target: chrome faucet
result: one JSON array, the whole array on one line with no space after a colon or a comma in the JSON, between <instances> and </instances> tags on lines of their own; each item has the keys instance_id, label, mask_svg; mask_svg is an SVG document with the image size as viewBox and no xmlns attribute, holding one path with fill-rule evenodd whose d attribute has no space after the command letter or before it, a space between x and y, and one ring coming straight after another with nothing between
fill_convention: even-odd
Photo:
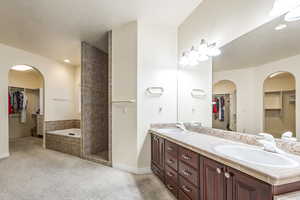
<instances>
[{"instance_id":1,"label":"chrome faucet","mask_svg":"<svg viewBox=\"0 0 300 200\"><path fill-rule=\"evenodd\" d=\"M259 143L263 145L264 150L269 152L276 153L282 153L283 151L278 148L276 144L276 142L273 136L269 134L265 133L259 133L258 135L262 137L263 139L256 140L259 142Z\"/></svg>"},{"instance_id":2,"label":"chrome faucet","mask_svg":"<svg viewBox=\"0 0 300 200\"><path fill-rule=\"evenodd\" d=\"M185 132L189 131L187 130L186 127L183 122L177 122L176 125L176 127L180 129Z\"/></svg>"}]
</instances>

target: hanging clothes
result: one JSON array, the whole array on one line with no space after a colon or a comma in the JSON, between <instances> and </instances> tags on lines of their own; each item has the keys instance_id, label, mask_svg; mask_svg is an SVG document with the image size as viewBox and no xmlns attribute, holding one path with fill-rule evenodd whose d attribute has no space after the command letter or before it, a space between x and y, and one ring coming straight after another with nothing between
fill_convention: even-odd
<instances>
[{"instance_id":1,"label":"hanging clothes","mask_svg":"<svg viewBox=\"0 0 300 200\"><path fill-rule=\"evenodd\" d=\"M21 123L26 123L26 119L27 109L28 100L26 95L25 92L21 92L22 96L22 102L20 102L22 107L21 110Z\"/></svg>"},{"instance_id":2,"label":"hanging clothes","mask_svg":"<svg viewBox=\"0 0 300 200\"><path fill-rule=\"evenodd\" d=\"M8 113L11 114L13 113L13 110L11 102L13 102L11 100L11 96L9 92L8 94Z\"/></svg>"},{"instance_id":3,"label":"hanging clothes","mask_svg":"<svg viewBox=\"0 0 300 200\"><path fill-rule=\"evenodd\" d=\"M219 115L219 119L220 121L224 121L225 115L225 100L224 96L221 96L220 99L220 104Z\"/></svg>"}]
</instances>

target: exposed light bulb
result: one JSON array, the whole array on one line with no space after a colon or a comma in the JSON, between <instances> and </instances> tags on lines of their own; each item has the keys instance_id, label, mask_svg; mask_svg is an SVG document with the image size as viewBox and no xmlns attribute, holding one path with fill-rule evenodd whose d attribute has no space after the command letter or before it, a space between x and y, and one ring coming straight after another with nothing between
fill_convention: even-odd
<instances>
[{"instance_id":1,"label":"exposed light bulb","mask_svg":"<svg viewBox=\"0 0 300 200\"><path fill-rule=\"evenodd\" d=\"M300 6L298 6L298 7L292 10L288 13L285 15L285 21L290 22L300 20Z\"/></svg>"},{"instance_id":2,"label":"exposed light bulb","mask_svg":"<svg viewBox=\"0 0 300 200\"><path fill-rule=\"evenodd\" d=\"M189 61L187 56L186 53L183 53L182 57L180 59L179 64L183 66L185 66L189 64Z\"/></svg>"},{"instance_id":3,"label":"exposed light bulb","mask_svg":"<svg viewBox=\"0 0 300 200\"><path fill-rule=\"evenodd\" d=\"M203 55L207 54L207 50L208 46L206 41L203 39L202 39L198 49L199 54Z\"/></svg>"},{"instance_id":4,"label":"exposed light bulb","mask_svg":"<svg viewBox=\"0 0 300 200\"><path fill-rule=\"evenodd\" d=\"M300 0L275 0L275 2L273 6L271 13L270 11L270 16L274 17L277 16L281 15L288 12L293 9L300 5Z\"/></svg>"},{"instance_id":5,"label":"exposed light bulb","mask_svg":"<svg viewBox=\"0 0 300 200\"><path fill-rule=\"evenodd\" d=\"M33 68L29 66L25 65L18 65L11 67L12 70L21 71L26 71L33 70Z\"/></svg>"},{"instance_id":6,"label":"exposed light bulb","mask_svg":"<svg viewBox=\"0 0 300 200\"><path fill-rule=\"evenodd\" d=\"M210 58L206 55L200 55L198 58L198 60L201 62L206 61Z\"/></svg>"},{"instance_id":7,"label":"exposed light bulb","mask_svg":"<svg viewBox=\"0 0 300 200\"><path fill-rule=\"evenodd\" d=\"M219 56L221 53L221 51L218 47L217 49L216 43L214 43L210 45L207 50L207 55L212 57L217 56Z\"/></svg>"}]
</instances>

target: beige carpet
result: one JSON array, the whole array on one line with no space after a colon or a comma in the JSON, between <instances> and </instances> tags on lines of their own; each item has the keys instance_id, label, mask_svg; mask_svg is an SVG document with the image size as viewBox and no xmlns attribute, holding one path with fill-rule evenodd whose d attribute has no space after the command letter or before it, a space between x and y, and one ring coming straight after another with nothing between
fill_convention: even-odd
<instances>
[{"instance_id":1,"label":"beige carpet","mask_svg":"<svg viewBox=\"0 0 300 200\"><path fill-rule=\"evenodd\" d=\"M10 145L11 149L11 157L4 160L0 160L0 200L139 200L143 199L150 200L172 200L174 199L157 178L152 175L134 175L87 161L61 153L49 150L46 150L41 147L41 140L37 138L26 138L20 139Z\"/></svg>"}]
</instances>

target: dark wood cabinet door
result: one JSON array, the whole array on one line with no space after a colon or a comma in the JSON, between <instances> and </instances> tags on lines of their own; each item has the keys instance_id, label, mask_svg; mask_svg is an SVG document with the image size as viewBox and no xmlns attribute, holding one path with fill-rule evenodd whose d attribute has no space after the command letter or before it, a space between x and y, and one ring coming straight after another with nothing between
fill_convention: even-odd
<instances>
[{"instance_id":1,"label":"dark wood cabinet door","mask_svg":"<svg viewBox=\"0 0 300 200\"><path fill-rule=\"evenodd\" d=\"M264 183L259 180L236 170L229 168L228 168L225 173L226 180L227 184L227 200L272 200L272 189L271 185Z\"/></svg>"},{"instance_id":2,"label":"dark wood cabinet door","mask_svg":"<svg viewBox=\"0 0 300 200\"><path fill-rule=\"evenodd\" d=\"M226 200L226 184L224 174L224 165L218 163L212 160L205 158L202 157L200 160L200 175L201 189L200 187L201 195L203 200ZM241 200L245 200L243 199L238 199Z\"/></svg>"},{"instance_id":3,"label":"dark wood cabinet door","mask_svg":"<svg viewBox=\"0 0 300 200\"><path fill-rule=\"evenodd\" d=\"M151 157L152 163L154 163L158 168L163 169L164 169L164 139L159 137L155 135L152 135L151 140Z\"/></svg>"}]
</instances>

